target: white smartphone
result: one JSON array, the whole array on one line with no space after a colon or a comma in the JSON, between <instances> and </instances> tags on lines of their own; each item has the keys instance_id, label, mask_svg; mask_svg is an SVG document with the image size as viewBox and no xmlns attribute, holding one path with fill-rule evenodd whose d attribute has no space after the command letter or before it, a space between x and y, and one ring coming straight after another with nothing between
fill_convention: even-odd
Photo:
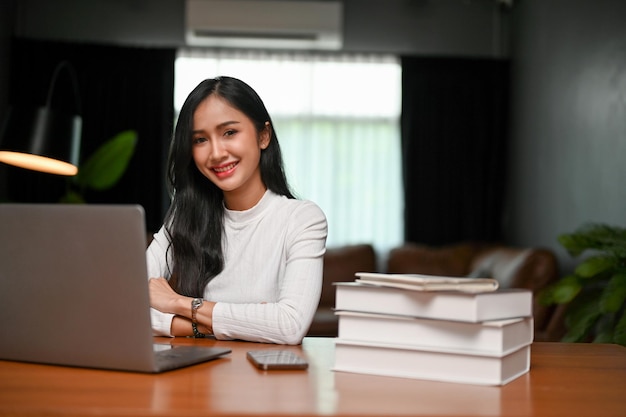
<instances>
[{"instance_id":1,"label":"white smartphone","mask_svg":"<svg viewBox=\"0 0 626 417\"><path fill-rule=\"evenodd\" d=\"M292 351L286 350L256 350L247 352L247 357L250 362L259 369L264 370L300 370L307 369L308 365L307 361Z\"/></svg>"}]
</instances>

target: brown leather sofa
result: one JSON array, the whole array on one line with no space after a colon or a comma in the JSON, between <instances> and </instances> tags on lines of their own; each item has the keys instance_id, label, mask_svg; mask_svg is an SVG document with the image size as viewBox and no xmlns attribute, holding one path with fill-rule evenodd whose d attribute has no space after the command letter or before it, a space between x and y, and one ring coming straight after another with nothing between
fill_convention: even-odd
<instances>
[{"instance_id":1,"label":"brown leather sofa","mask_svg":"<svg viewBox=\"0 0 626 417\"><path fill-rule=\"evenodd\" d=\"M533 291L535 295L559 277L558 264L555 256L550 250L539 248L520 248L476 242L466 242L458 244L436 247L413 244L408 244L392 249L383 268L377 268L377 259L373 247L367 244L347 246L342 248L328 249L325 257L323 289L319 307L309 332L310 336L324 336L335 337L337 333L337 320L333 311L335 298L333 282L344 281L353 281L355 272L364 271L379 271L393 273L412 273L464 277L491 277L499 280L501 288L525 288ZM561 315L561 309L540 305L535 297L533 308L536 341L555 341L560 339L564 332Z\"/></svg>"},{"instance_id":2,"label":"brown leather sofa","mask_svg":"<svg viewBox=\"0 0 626 417\"><path fill-rule=\"evenodd\" d=\"M308 332L308 336L315 336L336 337L338 329L338 320L334 313L335 299L335 291L334 282L339 282L354 281L356 272L368 272L377 270L377 261L375 251L372 245L366 244L359 244L336 248L328 248L324 256L323 284L320 302L312 324Z\"/></svg>"}]
</instances>

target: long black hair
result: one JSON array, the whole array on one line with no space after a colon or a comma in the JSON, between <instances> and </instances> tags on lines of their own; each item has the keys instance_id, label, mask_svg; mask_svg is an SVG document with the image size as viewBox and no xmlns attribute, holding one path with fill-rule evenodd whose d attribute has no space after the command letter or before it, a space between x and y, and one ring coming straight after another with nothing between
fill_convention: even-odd
<instances>
[{"instance_id":1,"label":"long black hair","mask_svg":"<svg viewBox=\"0 0 626 417\"><path fill-rule=\"evenodd\" d=\"M169 190L172 197L172 202L165 219L166 228L171 243L168 250L172 250L173 262L170 266L171 272L170 285L179 293L186 296L202 297L206 284L224 269L224 258L222 248L222 242L224 219L224 193L197 169L192 156L192 137L194 113L199 105L211 95L218 96L243 113L252 121L258 134L269 123L271 134L269 145L261 151L260 164L261 179L266 187L277 194L294 198L287 181L275 128L261 98L247 83L235 78L223 76L217 78L204 80L189 94L180 111L169 153L167 177Z\"/></svg>"}]
</instances>

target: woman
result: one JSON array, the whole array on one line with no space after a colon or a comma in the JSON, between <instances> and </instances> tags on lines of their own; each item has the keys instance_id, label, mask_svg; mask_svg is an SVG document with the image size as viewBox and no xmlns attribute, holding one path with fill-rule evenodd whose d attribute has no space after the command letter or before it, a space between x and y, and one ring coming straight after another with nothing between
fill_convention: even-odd
<instances>
[{"instance_id":1,"label":"woman","mask_svg":"<svg viewBox=\"0 0 626 417\"><path fill-rule=\"evenodd\" d=\"M197 336L213 335L218 339L233 339L284 344L299 344L308 330L320 298L327 226L325 215L315 203L295 199L288 187L276 133L269 115L261 99L249 85L235 78L221 77L202 81L190 94L181 109L169 155L168 180L173 199L164 223L147 250L153 333L164 336Z\"/></svg>"}]
</instances>

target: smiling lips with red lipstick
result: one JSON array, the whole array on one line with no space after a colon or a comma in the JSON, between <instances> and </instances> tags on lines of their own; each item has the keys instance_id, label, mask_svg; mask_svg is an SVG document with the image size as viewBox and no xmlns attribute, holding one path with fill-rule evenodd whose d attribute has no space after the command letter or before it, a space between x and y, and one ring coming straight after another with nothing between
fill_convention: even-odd
<instances>
[{"instance_id":1,"label":"smiling lips with red lipstick","mask_svg":"<svg viewBox=\"0 0 626 417\"><path fill-rule=\"evenodd\" d=\"M234 174L235 169L238 164L238 161L234 161L236 162L232 162L215 167L210 168L212 169L212 170L218 178L224 178L230 176L233 172Z\"/></svg>"}]
</instances>

